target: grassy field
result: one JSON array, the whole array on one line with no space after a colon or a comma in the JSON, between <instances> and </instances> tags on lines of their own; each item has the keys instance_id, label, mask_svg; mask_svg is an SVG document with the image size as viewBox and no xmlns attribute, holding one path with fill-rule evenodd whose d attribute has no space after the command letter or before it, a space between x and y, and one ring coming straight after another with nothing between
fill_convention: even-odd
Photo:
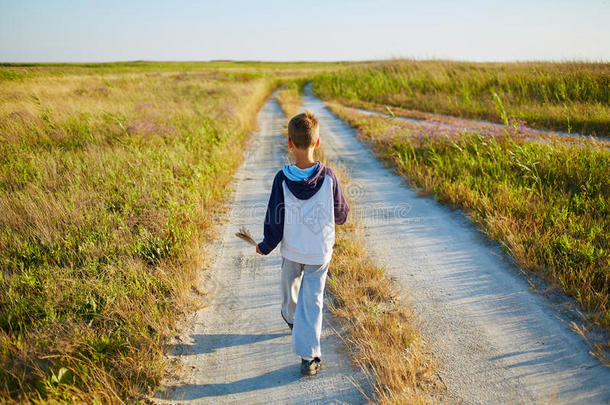
<instances>
[{"instance_id":1,"label":"grassy field","mask_svg":"<svg viewBox=\"0 0 610 405\"><path fill-rule=\"evenodd\" d=\"M436 378L436 364L429 353L425 351L425 346L414 323L411 305L380 267L367 253L363 227L358 221L356 213L359 209L353 201L348 201L352 213L345 224L337 227L335 250L329 271L328 289L334 299L330 310L345 327L346 332L343 337L348 344L348 350L352 359L369 377L374 389L374 397L369 399L380 404L397 404L404 403L415 404L432 403L442 395L443 387ZM288 119L300 111L301 100L300 95L307 80L290 81L277 94L277 100ZM320 133L322 145L315 152L315 158L332 167L345 190L349 189L351 180L346 170L326 160L324 150L324 133Z\"/></svg>"},{"instance_id":2,"label":"grassy field","mask_svg":"<svg viewBox=\"0 0 610 405\"><path fill-rule=\"evenodd\" d=\"M610 135L610 63L470 63L464 62L396 60L353 65L340 70L324 71L314 77L314 91L323 98L337 101L352 106L384 110L386 106L410 110L403 113L411 115L421 111L490 120L502 123L507 118L515 118L535 127L595 135Z\"/></svg>"},{"instance_id":3,"label":"grassy field","mask_svg":"<svg viewBox=\"0 0 610 405\"><path fill-rule=\"evenodd\" d=\"M297 113L300 87L312 76L317 94L350 105L381 109L385 105L497 120L513 116L538 126L593 133L608 132L608 64L475 64L442 62L324 63L282 63L218 61L209 63L0 64L0 341L0 402L31 400L90 402L116 402L139 399L151 392L165 373L164 342L174 331L180 315L196 307L198 270L205 259L201 250L214 234L216 211L222 208L231 176L241 160L242 147L254 124L255 113L276 84L289 81L277 95L287 116ZM606 328L610 325L610 184L610 154L607 148L590 140L530 142L518 135L490 137L471 135L429 136L390 119L361 115L336 105L332 108L352 125L415 184L453 206L464 207L490 236L499 240L520 264L556 283L592 313L595 321ZM407 304L400 300L378 266L365 259L359 225L352 222L338 230L333 280L329 282L337 304L333 311L349 325L354 357L379 380L378 401L385 402L426 400L433 366L423 353Z\"/></svg>"},{"instance_id":4,"label":"grassy field","mask_svg":"<svg viewBox=\"0 0 610 405\"><path fill-rule=\"evenodd\" d=\"M254 116L276 82L271 73L210 69L170 72L163 67L120 67L34 67L35 73L23 73L18 67L0 68L0 331L0 402L42 399L48 401L118 402L148 394L165 372L164 339L171 334L181 313L193 308L192 286L197 286L197 272L202 262L201 246L212 236L215 215L227 193L227 185L241 158L241 148L254 123Z\"/></svg>"},{"instance_id":5,"label":"grassy field","mask_svg":"<svg viewBox=\"0 0 610 405\"><path fill-rule=\"evenodd\" d=\"M610 148L605 144L590 140L564 142L559 138L539 142L524 140L519 134L490 136L460 132L451 135L433 136L420 133L418 125L383 117L363 114L336 104L330 104L333 111L357 129L360 136L370 142L382 157L392 162L409 181L450 206L464 208L489 236L501 242L506 250L522 267L541 275L558 286L590 312L595 322L606 328L610 326L610 161Z\"/></svg>"}]
</instances>

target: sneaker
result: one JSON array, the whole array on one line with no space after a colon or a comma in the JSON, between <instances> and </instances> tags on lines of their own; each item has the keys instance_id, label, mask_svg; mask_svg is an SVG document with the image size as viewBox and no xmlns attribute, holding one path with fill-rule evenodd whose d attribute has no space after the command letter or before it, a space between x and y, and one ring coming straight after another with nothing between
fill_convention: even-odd
<instances>
[{"instance_id":1,"label":"sneaker","mask_svg":"<svg viewBox=\"0 0 610 405\"><path fill-rule=\"evenodd\" d=\"M282 312L281 313L282 319L283 319L290 329L292 332L293 328L293 324L288 322L284 316Z\"/></svg>"},{"instance_id":2,"label":"sneaker","mask_svg":"<svg viewBox=\"0 0 610 405\"><path fill-rule=\"evenodd\" d=\"M321 359L318 357L313 358L315 359L309 360L302 359L301 368L301 373L304 375L314 376L320 369L321 367Z\"/></svg>"}]
</instances>

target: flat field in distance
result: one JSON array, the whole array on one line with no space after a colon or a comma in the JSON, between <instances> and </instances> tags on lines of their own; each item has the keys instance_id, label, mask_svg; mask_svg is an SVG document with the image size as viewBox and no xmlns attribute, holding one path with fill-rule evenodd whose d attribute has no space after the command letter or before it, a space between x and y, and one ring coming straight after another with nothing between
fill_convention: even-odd
<instances>
[{"instance_id":1,"label":"flat field in distance","mask_svg":"<svg viewBox=\"0 0 610 405\"><path fill-rule=\"evenodd\" d=\"M480 63L462 62L393 60L352 65L344 69L321 73L314 77L314 91L324 99L337 101L349 106L369 108L377 108L387 106L406 109L502 122L507 118L515 117L533 127L601 136L610 136L610 63L563 63L539 62L517 63Z\"/></svg>"}]
</instances>

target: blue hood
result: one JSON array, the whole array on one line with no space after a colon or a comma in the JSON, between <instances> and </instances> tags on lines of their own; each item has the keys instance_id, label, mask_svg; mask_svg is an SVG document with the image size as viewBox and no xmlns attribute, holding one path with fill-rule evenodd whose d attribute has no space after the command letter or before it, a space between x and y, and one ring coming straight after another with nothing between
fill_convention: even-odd
<instances>
[{"instance_id":1,"label":"blue hood","mask_svg":"<svg viewBox=\"0 0 610 405\"><path fill-rule=\"evenodd\" d=\"M284 166L282 170L287 187L291 191L293 195L299 199L305 200L311 198L321 187L325 178L326 170L325 166L320 162L318 162L313 172L309 177L302 180L292 180L292 178L299 178L297 173L291 173L295 166L288 165Z\"/></svg>"},{"instance_id":2,"label":"blue hood","mask_svg":"<svg viewBox=\"0 0 610 405\"><path fill-rule=\"evenodd\" d=\"M283 167L282 170L284 174L289 180L296 181L300 181L305 180L312 176L319 167L320 162L316 162L313 166L309 167L310 168L302 169L298 168L295 164L288 164Z\"/></svg>"}]
</instances>

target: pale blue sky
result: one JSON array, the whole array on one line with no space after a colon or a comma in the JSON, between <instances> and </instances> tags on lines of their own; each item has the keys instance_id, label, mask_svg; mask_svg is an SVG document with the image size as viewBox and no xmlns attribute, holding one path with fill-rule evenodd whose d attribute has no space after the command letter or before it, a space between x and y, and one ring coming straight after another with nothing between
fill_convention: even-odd
<instances>
[{"instance_id":1,"label":"pale blue sky","mask_svg":"<svg viewBox=\"0 0 610 405\"><path fill-rule=\"evenodd\" d=\"M220 59L255 60L355 60L403 57L469 60L610 60L610 0L534 0L392 1L388 0L366 1L231 1L79 0L0 0L0 62L56 62L144 60L205 60Z\"/></svg>"}]
</instances>

